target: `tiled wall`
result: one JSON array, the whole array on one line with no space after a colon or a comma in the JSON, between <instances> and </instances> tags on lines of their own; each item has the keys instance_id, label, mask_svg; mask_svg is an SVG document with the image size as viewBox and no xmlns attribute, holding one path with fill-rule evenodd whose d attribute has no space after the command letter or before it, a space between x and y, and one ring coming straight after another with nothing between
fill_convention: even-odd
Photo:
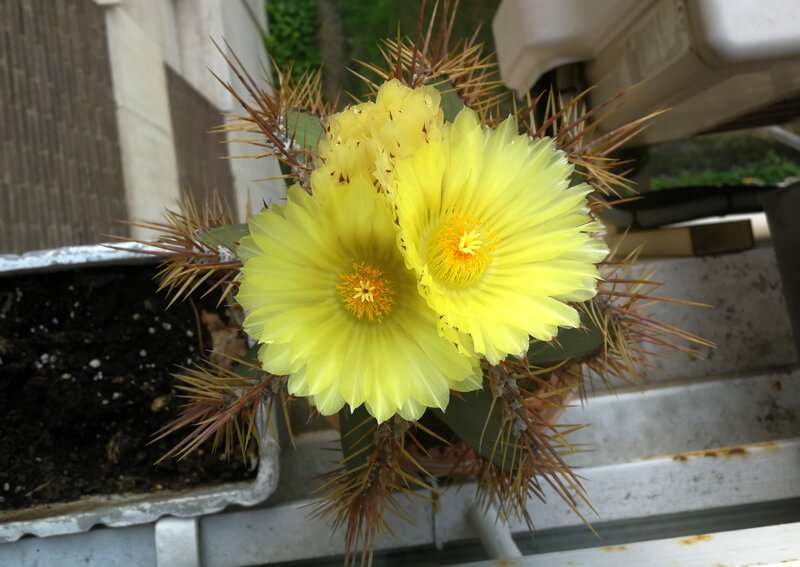
<instances>
[{"instance_id":1,"label":"tiled wall","mask_svg":"<svg viewBox=\"0 0 800 567\"><path fill-rule=\"evenodd\" d=\"M217 109L182 77L166 66L170 111L175 145L180 189L183 194L191 193L198 205L208 202L216 192L232 211L235 206L230 161L221 158L228 155L224 134L209 132L223 123L224 117Z\"/></svg>"},{"instance_id":2,"label":"tiled wall","mask_svg":"<svg viewBox=\"0 0 800 567\"><path fill-rule=\"evenodd\" d=\"M127 228L112 220L127 218L121 161L103 10L90 0L0 0L0 253L12 253L71 244L91 243L106 240L102 234L127 234Z\"/></svg>"}]
</instances>

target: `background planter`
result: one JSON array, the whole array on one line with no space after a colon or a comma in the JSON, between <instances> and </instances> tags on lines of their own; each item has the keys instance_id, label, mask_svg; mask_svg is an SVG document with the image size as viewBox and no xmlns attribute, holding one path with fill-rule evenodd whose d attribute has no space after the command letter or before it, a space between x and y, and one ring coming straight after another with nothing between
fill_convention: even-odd
<instances>
[{"instance_id":1,"label":"background planter","mask_svg":"<svg viewBox=\"0 0 800 567\"><path fill-rule=\"evenodd\" d=\"M21 509L0 511L0 541L13 541L26 534L44 536L82 532L97 524L116 527L151 522L164 515L187 517L218 512L230 504L251 505L264 501L275 489L278 478L278 450L271 436L267 434L263 416L259 421L259 467L256 477L251 480L225 483L217 486L192 489L161 490L151 493L130 493L84 496L76 501L32 506ZM0 256L0 277L29 273L42 274L65 269L75 269L94 266L154 263L154 257L136 252L142 249L142 245L130 245L130 252L113 250L97 246L84 246L34 252L18 256Z\"/></svg>"}]
</instances>

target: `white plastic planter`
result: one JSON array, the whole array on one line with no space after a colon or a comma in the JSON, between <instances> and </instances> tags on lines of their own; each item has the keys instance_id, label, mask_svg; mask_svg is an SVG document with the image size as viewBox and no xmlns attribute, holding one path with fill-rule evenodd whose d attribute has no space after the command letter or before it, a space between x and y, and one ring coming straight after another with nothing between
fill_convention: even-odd
<instances>
[{"instance_id":1,"label":"white plastic planter","mask_svg":"<svg viewBox=\"0 0 800 567\"><path fill-rule=\"evenodd\" d=\"M218 512L233 504L250 506L263 502L274 492L278 481L278 447L267 430L263 415L259 425L259 462L257 476L251 480L195 489L146 493L90 496L71 502L43 505L23 509L0 511L0 542L12 542L27 534L41 537L86 532L96 525L119 527L152 522L163 516L192 517ZM101 265L123 265L153 263L155 256L140 253L145 247L139 244L125 245L131 252L115 250L99 246L78 246L32 252L20 255L0 255L0 277L29 273L47 272Z\"/></svg>"}]
</instances>

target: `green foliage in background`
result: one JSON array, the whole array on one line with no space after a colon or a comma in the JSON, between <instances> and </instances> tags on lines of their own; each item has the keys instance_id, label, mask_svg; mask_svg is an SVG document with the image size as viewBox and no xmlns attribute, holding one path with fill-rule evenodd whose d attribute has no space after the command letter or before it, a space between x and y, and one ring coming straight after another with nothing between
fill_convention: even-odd
<instances>
[{"instance_id":1,"label":"green foliage in background","mask_svg":"<svg viewBox=\"0 0 800 567\"><path fill-rule=\"evenodd\" d=\"M360 0L338 0L338 4L347 36L352 58L372 63L376 63L382 60L379 49L379 43L383 38L396 36L399 14L398 0L373 0L369 2L364 2ZM417 1L413 0L408 3L416 6ZM419 9L415 6L407 9Z\"/></svg>"},{"instance_id":2,"label":"green foliage in background","mask_svg":"<svg viewBox=\"0 0 800 567\"><path fill-rule=\"evenodd\" d=\"M397 36L398 24L403 35L415 38L422 0L372 0L368 2L361 0L336 0L349 42L351 58L370 63L378 63L384 61L379 50L380 41L385 38ZM456 38L471 38L476 28L480 27L477 41L485 44L488 52L495 51L491 23L501 0L482 0L460 3L457 11L452 35ZM357 78L351 77L346 89L358 96L363 96L368 90ZM431 0L426 0L426 10L429 15L435 2ZM360 65L354 64L350 67L360 72Z\"/></svg>"},{"instance_id":3,"label":"green foliage in background","mask_svg":"<svg viewBox=\"0 0 800 567\"><path fill-rule=\"evenodd\" d=\"M316 4L314 0L267 0L266 7L268 18L269 36L264 39L267 51L281 70L293 61L293 76L296 80L308 69L321 66L322 62L317 46L315 37L319 24L317 17Z\"/></svg>"},{"instance_id":4,"label":"green foliage in background","mask_svg":"<svg viewBox=\"0 0 800 567\"><path fill-rule=\"evenodd\" d=\"M782 158L770 150L762 160L750 162L738 167L734 167L726 171L714 171L707 169L700 172L682 172L676 177L659 177L651 179L651 190L658 190L679 187L740 185L749 180L756 180L767 185L773 185L783 181L788 177L800 176L800 165Z\"/></svg>"}]
</instances>

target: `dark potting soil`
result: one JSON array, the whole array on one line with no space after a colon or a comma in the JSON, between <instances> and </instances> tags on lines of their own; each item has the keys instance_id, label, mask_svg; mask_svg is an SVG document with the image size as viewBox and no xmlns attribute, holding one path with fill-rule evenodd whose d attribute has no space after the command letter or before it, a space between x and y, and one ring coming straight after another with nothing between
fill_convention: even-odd
<instances>
[{"instance_id":1,"label":"dark potting soil","mask_svg":"<svg viewBox=\"0 0 800 567\"><path fill-rule=\"evenodd\" d=\"M254 473L237 456L226 462L206 447L180 462L173 458L158 464L154 463L181 439L180 433L149 445L153 433L175 418L183 401L173 386L176 364L187 366L199 359L199 329L206 349L211 343L207 330L200 325L189 302L176 303L168 309L165 294L156 292L155 268L138 266L84 270L0 279L0 509L19 509L38 504L76 500L83 495L180 489L253 477ZM194 300L198 311L215 312L218 296Z\"/></svg>"}]
</instances>

